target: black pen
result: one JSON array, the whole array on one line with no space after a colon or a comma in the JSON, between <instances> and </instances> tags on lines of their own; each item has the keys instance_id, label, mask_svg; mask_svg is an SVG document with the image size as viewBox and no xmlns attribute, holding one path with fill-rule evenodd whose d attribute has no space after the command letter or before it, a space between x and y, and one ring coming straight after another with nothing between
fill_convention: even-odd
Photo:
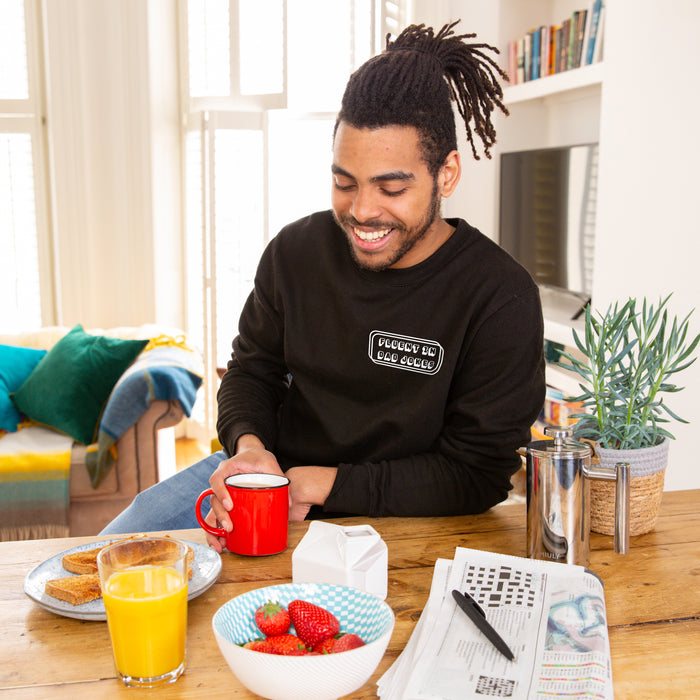
<instances>
[{"instance_id":1,"label":"black pen","mask_svg":"<svg viewBox=\"0 0 700 700\"><path fill-rule=\"evenodd\" d=\"M514 660L514 654L505 642L486 619L484 611L474 599L467 593L462 593L453 589L452 594L458 605L501 654L510 660Z\"/></svg>"}]
</instances>

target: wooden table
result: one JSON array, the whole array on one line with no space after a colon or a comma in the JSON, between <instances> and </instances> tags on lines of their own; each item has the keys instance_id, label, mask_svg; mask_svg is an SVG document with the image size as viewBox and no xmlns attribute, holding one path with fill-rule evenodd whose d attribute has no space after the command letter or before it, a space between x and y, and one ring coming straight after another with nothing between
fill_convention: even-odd
<instances>
[{"instance_id":1,"label":"wooden table","mask_svg":"<svg viewBox=\"0 0 700 700\"><path fill-rule=\"evenodd\" d=\"M254 588L292 580L291 552L308 528L308 523L291 524L289 548L281 555L256 559L224 553L222 572L216 584L190 603L187 642L188 663L185 675L166 689L136 691L125 688L115 678L106 623L77 621L47 612L23 594L23 578L37 564L67 548L99 538L79 538L0 543L0 698L87 698L136 697L140 692L163 698L251 698L228 669L213 636L210 622L215 611L231 597ZM700 490L664 493L660 519L654 532L632 539L628 555L613 554L611 537L591 534L591 567L605 582L616 698L698 698L700 694ZM453 558L457 545L520 556L525 556L525 504L501 505L482 515L444 518L335 520L341 524L368 522L383 535L389 549L389 592L387 600L396 614L396 627L386 654L371 680L351 698L376 698L376 681L404 648L427 600L436 557ZM181 531L182 538L205 542L200 530Z\"/></svg>"}]
</instances>

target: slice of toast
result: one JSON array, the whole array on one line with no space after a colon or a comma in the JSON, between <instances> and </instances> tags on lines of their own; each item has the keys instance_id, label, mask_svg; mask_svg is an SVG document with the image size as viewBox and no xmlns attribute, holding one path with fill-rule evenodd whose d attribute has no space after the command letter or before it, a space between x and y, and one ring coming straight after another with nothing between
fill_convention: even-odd
<instances>
[{"instance_id":1,"label":"slice of toast","mask_svg":"<svg viewBox=\"0 0 700 700\"><path fill-rule=\"evenodd\" d=\"M116 540L115 543L121 541L134 540L134 545L130 554L132 566L161 563L163 554L162 543L155 541L139 542L143 536L139 535L121 540ZM97 574L97 556L103 547L98 547L92 549L70 553L63 556L62 565L67 571L77 574ZM185 545L187 549L188 578L192 578L193 574L192 564L194 560L194 552L189 545Z\"/></svg>"},{"instance_id":2,"label":"slice of toast","mask_svg":"<svg viewBox=\"0 0 700 700\"><path fill-rule=\"evenodd\" d=\"M105 545L96 548L75 552L69 553L63 556L62 561L63 568L72 573L81 574L90 574L98 572L97 561L97 555L102 549L110 544L135 538L140 537L144 535L135 535L123 540L116 540Z\"/></svg>"},{"instance_id":3,"label":"slice of toast","mask_svg":"<svg viewBox=\"0 0 700 700\"><path fill-rule=\"evenodd\" d=\"M166 547L163 547L163 543L158 541L148 541L150 542L138 543L131 554L132 560L132 566L162 565L167 563L172 554ZM186 558L188 573L188 579L193 578L193 571L194 551L190 546L185 544L187 551ZM168 534L164 537L172 539Z\"/></svg>"},{"instance_id":4,"label":"slice of toast","mask_svg":"<svg viewBox=\"0 0 700 700\"><path fill-rule=\"evenodd\" d=\"M62 561L63 568L72 573L79 574L97 574L97 556L102 547L92 549L70 553L63 556Z\"/></svg>"},{"instance_id":5,"label":"slice of toast","mask_svg":"<svg viewBox=\"0 0 700 700\"><path fill-rule=\"evenodd\" d=\"M102 594L98 574L82 574L58 579L48 580L45 585L45 592L51 596L69 603L72 605L80 605L102 597Z\"/></svg>"}]
</instances>

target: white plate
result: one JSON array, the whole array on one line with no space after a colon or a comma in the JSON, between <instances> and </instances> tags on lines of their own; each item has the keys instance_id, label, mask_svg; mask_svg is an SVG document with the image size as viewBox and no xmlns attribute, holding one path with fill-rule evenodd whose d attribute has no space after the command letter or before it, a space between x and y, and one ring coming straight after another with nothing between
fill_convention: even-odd
<instances>
[{"instance_id":1,"label":"white plate","mask_svg":"<svg viewBox=\"0 0 700 700\"><path fill-rule=\"evenodd\" d=\"M64 555L107 545L116 540L105 540L77 546L55 555L37 566L24 578L24 590L27 595L45 609L57 614L82 620L105 621L106 617L103 598L75 606L45 594L45 581L72 575L62 567L62 559ZM181 540L194 550L193 575L188 582L188 600L195 598L207 590L218 578L222 565L221 557L217 552L207 546L193 542Z\"/></svg>"}]
</instances>

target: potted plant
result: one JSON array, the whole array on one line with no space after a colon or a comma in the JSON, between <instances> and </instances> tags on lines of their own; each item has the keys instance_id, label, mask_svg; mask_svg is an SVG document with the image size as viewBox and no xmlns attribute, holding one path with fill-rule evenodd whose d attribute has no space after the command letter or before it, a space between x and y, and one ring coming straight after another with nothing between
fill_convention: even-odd
<instances>
[{"instance_id":1,"label":"potted plant","mask_svg":"<svg viewBox=\"0 0 700 700\"><path fill-rule=\"evenodd\" d=\"M582 402L583 413L576 414L576 436L593 441L596 455L604 466L613 466L620 462L630 462L631 489L630 535L643 534L655 526L662 492L670 439L675 438L664 426L672 420L687 423L664 402L664 395L683 390L673 382L676 376L695 361L694 353L700 339L700 333L688 342L689 314L680 322L676 316L671 319L667 306L670 294L655 307L644 299L640 311L634 298L621 305L617 302L603 314L586 307L583 338L574 330L574 340L580 355L563 351L557 365L579 374L581 394L571 400ZM606 534L614 534L614 486L609 482L594 480L591 484L591 529Z\"/></svg>"}]
</instances>

